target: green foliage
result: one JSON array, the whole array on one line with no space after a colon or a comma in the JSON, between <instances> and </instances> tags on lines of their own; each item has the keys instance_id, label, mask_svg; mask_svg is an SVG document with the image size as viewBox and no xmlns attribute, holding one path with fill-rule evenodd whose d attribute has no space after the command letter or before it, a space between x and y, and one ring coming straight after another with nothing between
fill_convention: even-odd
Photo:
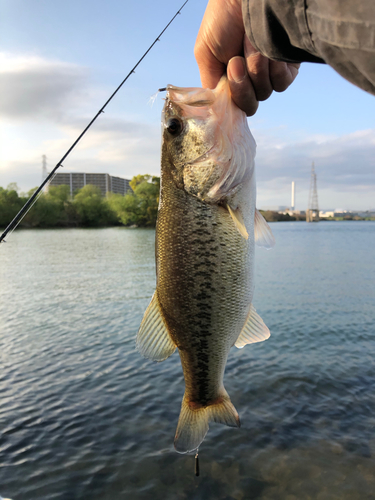
<instances>
[{"instance_id":1,"label":"green foliage","mask_svg":"<svg viewBox=\"0 0 375 500\"><path fill-rule=\"evenodd\" d=\"M66 210L66 206L69 202L69 186L61 185L63 186L50 187L49 192L41 194L34 205L24 219L24 224L33 227L40 227L42 228L58 226L64 226L68 225L69 219ZM37 188L33 188L28 193L30 198Z\"/></svg>"},{"instance_id":2,"label":"green foliage","mask_svg":"<svg viewBox=\"0 0 375 500\"><path fill-rule=\"evenodd\" d=\"M126 226L133 225L137 225L139 217L139 202L137 197L133 194L127 194L123 196L119 194L111 194L108 200L109 205L112 210L117 216L119 222Z\"/></svg>"},{"instance_id":3,"label":"green foliage","mask_svg":"<svg viewBox=\"0 0 375 500\"><path fill-rule=\"evenodd\" d=\"M62 185L58 186L51 186L48 191L48 196L59 200L64 203L69 201L70 193L70 189L68 185Z\"/></svg>"},{"instance_id":4,"label":"green foliage","mask_svg":"<svg viewBox=\"0 0 375 500\"><path fill-rule=\"evenodd\" d=\"M156 177L152 177L152 176L148 174L144 175L140 174L138 175L133 177L129 184L133 191L134 192L137 186L142 183L146 181L147 182L151 182L155 179L159 179Z\"/></svg>"},{"instance_id":5,"label":"green foliage","mask_svg":"<svg viewBox=\"0 0 375 500\"><path fill-rule=\"evenodd\" d=\"M19 189L17 183L13 182L9 184L6 189L9 191L14 191L18 193L19 191Z\"/></svg>"},{"instance_id":6,"label":"green foliage","mask_svg":"<svg viewBox=\"0 0 375 500\"><path fill-rule=\"evenodd\" d=\"M110 208L106 200L102 197L100 188L93 185L86 185L77 193L74 199L73 204L78 215L81 225L93 227L94 226L102 226L114 224L117 218Z\"/></svg>"},{"instance_id":7,"label":"green foliage","mask_svg":"<svg viewBox=\"0 0 375 500\"><path fill-rule=\"evenodd\" d=\"M260 210L260 212L263 216L267 222L286 221L295 221L296 217L295 216L291 216L288 214L282 214L275 211L264 211Z\"/></svg>"},{"instance_id":8,"label":"green foliage","mask_svg":"<svg viewBox=\"0 0 375 500\"><path fill-rule=\"evenodd\" d=\"M107 198L103 198L98 187L89 184L76 192L74 198L70 198L70 189L68 185L51 186L47 193L42 193L21 223L25 227L59 227L74 226L95 227L122 224L128 226L133 225L155 227L159 198L160 178L147 175L139 175L134 177L130 183L134 191L123 196L119 194L110 194ZM20 197L17 192L19 187L13 182L7 189L0 188L0 226L6 227L37 188L33 188L28 192L27 197Z\"/></svg>"},{"instance_id":9,"label":"green foliage","mask_svg":"<svg viewBox=\"0 0 375 500\"><path fill-rule=\"evenodd\" d=\"M133 193L122 196L114 194L110 196L108 201L111 208L117 215L119 221L124 225L134 225L142 227L154 227L156 223L157 213L159 200L160 182L160 178L147 175L137 175L130 181L130 185L133 189Z\"/></svg>"},{"instance_id":10,"label":"green foliage","mask_svg":"<svg viewBox=\"0 0 375 500\"><path fill-rule=\"evenodd\" d=\"M140 226L155 226L156 222L159 199L160 183L160 177L152 177L151 182L148 180L143 180L137 184L134 190L134 196L138 198L139 208L139 216L136 224Z\"/></svg>"},{"instance_id":11,"label":"green foliage","mask_svg":"<svg viewBox=\"0 0 375 500\"><path fill-rule=\"evenodd\" d=\"M18 189L16 183L11 183L6 190L0 186L0 227L6 227L13 219L22 207L26 200L20 197L17 192Z\"/></svg>"}]
</instances>

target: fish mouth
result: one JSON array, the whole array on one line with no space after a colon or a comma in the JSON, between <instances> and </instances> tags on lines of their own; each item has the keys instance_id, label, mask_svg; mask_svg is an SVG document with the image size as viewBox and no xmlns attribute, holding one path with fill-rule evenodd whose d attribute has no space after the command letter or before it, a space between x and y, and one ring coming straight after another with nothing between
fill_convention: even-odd
<instances>
[{"instance_id":1,"label":"fish mouth","mask_svg":"<svg viewBox=\"0 0 375 500\"><path fill-rule=\"evenodd\" d=\"M167 93L166 98L175 104L180 105L188 106L196 108L203 107L208 107L213 105L215 101L215 96L214 92L210 89L204 89L195 87L187 88L182 88L171 85L167 85L166 89Z\"/></svg>"},{"instance_id":2,"label":"fish mouth","mask_svg":"<svg viewBox=\"0 0 375 500\"><path fill-rule=\"evenodd\" d=\"M214 102L214 100L210 100L206 99L207 100L188 101L184 102L183 104L188 106L195 107L200 107L209 106L213 104Z\"/></svg>"}]
</instances>

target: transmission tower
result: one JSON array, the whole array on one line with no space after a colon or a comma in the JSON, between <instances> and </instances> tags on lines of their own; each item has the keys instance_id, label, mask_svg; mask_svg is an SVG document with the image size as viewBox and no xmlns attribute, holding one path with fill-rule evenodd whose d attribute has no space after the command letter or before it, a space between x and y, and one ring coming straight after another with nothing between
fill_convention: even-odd
<instances>
[{"instance_id":1,"label":"transmission tower","mask_svg":"<svg viewBox=\"0 0 375 500\"><path fill-rule=\"evenodd\" d=\"M306 213L306 222L319 222L319 209L318 202L317 185L316 172L315 174L314 161L312 165L309 196L308 207Z\"/></svg>"},{"instance_id":2,"label":"transmission tower","mask_svg":"<svg viewBox=\"0 0 375 500\"><path fill-rule=\"evenodd\" d=\"M43 155L42 158L42 181L44 181L48 175L47 168L47 160L46 155Z\"/></svg>"}]
</instances>

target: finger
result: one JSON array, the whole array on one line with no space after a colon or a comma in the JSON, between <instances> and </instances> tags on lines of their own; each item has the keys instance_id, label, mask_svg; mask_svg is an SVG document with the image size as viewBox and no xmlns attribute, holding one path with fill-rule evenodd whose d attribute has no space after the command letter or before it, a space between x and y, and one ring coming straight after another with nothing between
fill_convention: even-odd
<instances>
[{"instance_id":1,"label":"finger","mask_svg":"<svg viewBox=\"0 0 375 500\"><path fill-rule=\"evenodd\" d=\"M205 41L197 39L194 50L194 53L198 66L203 89L204 88L208 88L215 89L221 77L225 72L225 64L219 61L212 53Z\"/></svg>"},{"instance_id":2,"label":"finger","mask_svg":"<svg viewBox=\"0 0 375 500\"><path fill-rule=\"evenodd\" d=\"M247 73L245 58L237 56L228 61L227 72L232 98L236 105L245 112L248 117L254 115L258 108L259 104L251 81Z\"/></svg>"},{"instance_id":3,"label":"finger","mask_svg":"<svg viewBox=\"0 0 375 500\"><path fill-rule=\"evenodd\" d=\"M272 93L273 89L269 73L269 66L270 60L264 56L252 46L246 35L244 37L244 50L246 61L247 70L255 91L256 95L258 101L263 101L269 98Z\"/></svg>"},{"instance_id":4,"label":"finger","mask_svg":"<svg viewBox=\"0 0 375 500\"><path fill-rule=\"evenodd\" d=\"M273 89L277 92L282 92L286 90L294 80L298 73L300 65L299 63L288 63L276 61L270 61L269 67L270 79L272 83Z\"/></svg>"},{"instance_id":5,"label":"finger","mask_svg":"<svg viewBox=\"0 0 375 500\"><path fill-rule=\"evenodd\" d=\"M199 69L203 87L215 88L221 77L225 72L228 61L233 57L242 53L243 49L243 43L244 27L241 6L241 0L209 0L198 33L194 50Z\"/></svg>"}]
</instances>

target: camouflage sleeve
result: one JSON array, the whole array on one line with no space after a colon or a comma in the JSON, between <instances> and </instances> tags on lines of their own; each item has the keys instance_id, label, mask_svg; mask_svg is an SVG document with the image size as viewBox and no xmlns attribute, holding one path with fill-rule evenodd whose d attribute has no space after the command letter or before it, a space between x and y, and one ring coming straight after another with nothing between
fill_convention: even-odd
<instances>
[{"instance_id":1,"label":"camouflage sleeve","mask_svg":"<svg viewBox=\"0 0 375 500\"><path fill-rule=\"evenodd\" d=\"M361 88L375 95L375 0L242 0L243 17L247 36L254 47L270 59L289 62L316 62L329 64L345 78Z\"/></svg>"}]
</instances>

